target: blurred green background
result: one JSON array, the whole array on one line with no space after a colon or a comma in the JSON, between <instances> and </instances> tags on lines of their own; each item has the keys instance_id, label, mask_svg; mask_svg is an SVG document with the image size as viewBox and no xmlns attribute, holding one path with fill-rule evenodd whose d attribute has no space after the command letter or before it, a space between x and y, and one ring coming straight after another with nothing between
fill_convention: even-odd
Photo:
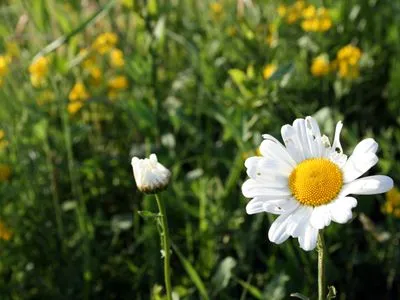
<instances>
[{"instance_id":1,"label":"blurred green background","mask_svg":"<svg viewBox=\"0 0 400 300\"><path fill-rule=\"evenodd\" d=\"M331 138L336 121L344 120L342 143L347 155L365 136L378 140L380 161L371 173L388 174L398 185L386 195L361 196L352 221L345 225L332 224L325 233L328 250L327 282L337 288L337 299L400 299L400 293L400 193L398 189L400 144L400 1L368 0L265 1L130 0L112 1L1 0L0 8L0 299L164 299L162 263L156 220L137 211L158 211L154 198L137 192L130 164L131 156L143 157L153 152L173 173L172 183L162 196L166 203L174 249L171 264L175 299L289 299L290 293L300 292L315 299L317 291L316 251L304 253L293 239L279 246L268 242L267 233L273 218L270 214L248 216L245 212L246 199L241 195L240 187L245 178L244 159L255 154L264 132L279 137L280 127L299 117L314 115L324 132Z\"/></svg>"}]
</instances>

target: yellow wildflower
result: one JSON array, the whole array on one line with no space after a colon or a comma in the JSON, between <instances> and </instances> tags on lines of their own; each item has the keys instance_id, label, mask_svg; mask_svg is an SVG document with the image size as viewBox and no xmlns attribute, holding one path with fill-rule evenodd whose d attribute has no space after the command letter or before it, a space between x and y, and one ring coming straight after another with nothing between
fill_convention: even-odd
<instances>
[{"instance_id":1,"label":"yellow wildflower","mask_svg":"<svg viewBox=\"0 0 400 300\"><path fill-rule=\"evenodd\" d=\"M72 102L79 101L83 101L89 98L89 95L83 83L81 82L77 82L73 87L71 90L69 94L69 100Z\"/></svg>"},{"instance_id":2,"label":"yellow wildflower","mask_svg":"<svg viewBox=\"0 0 400 300\"><path fill-rule=\"evenodd\" d=\"M321 55L315 58L314 58L310 69L313 76L318 77L322 77L326 75L330 72L330 65L329 61L325 55Z\"/></svg>"},{"instance_id":3,"label":"yellow wildflower","mask_svg":"<svg viewBox=\"0 0 400 300\"><path fill-rule=\"evenodd\" d=\"M7 56L1 55L0 56L0 77L4 77L8 72L9 70L8 66L9 64L9 60Z\"/></svg>"},{"instance_id":4,"label":"yellow wildflower","mask_svg":"<svg viewBox=\"0 0 400 300\"><path fill-rule=\"evenodd\" d=\"M110 54L110 64L114 67L120 67L124 66L125 62L124 60L124 56L123 52L119 49L113 49Z\"/></svg>"},{"instance_id":5,"label":"yellow wildflower","mask_svg":"<svg viewBox=\"0 0 400 300\"><path fill-rule=\"evenodd\" d=\"M358 64L362 54L361 50L357 47L352 45L346 45L337 52L337 57L339 76L343 78L352 79L359 77L359 68Z\"/></svg>"},{"instance_id":6,"label":"yellow wildflower","mask_svg":"<svg viewBox=\"0 0 400 300\"><path fill-rule=\"evenodd\" d=\"M263 72L263 78L267 80L274 74L277 69L277 66L274 64L267 64L264 69Z\"/></svg>"},{"instance_id":7,"label":"yellow wildflower","mask_svg":"<svg viewBox=\"0 0 400 300\"><path fill-rule=\"evenodd\" d=\"M76 114L83 106L84 105L83 102L77 101L69 103L67 108L68 112L72 115Z\"/></svg>"},{"instance_id":8,"label":"yellow wildflower","mask_svg":"<svg viewBox=\"0 0 400 300\"><path fill-rule=\"evenodd\" d=\"M31 82L34 87L37 87L44 83L43 82L48 73L49 67L49 59L46 57L42 56L33 62L29 67L30 76Z\"/></svg>"},{"instance_id":9,"label":"yellow wildflower","mask_svg":"<svg viewBox=\"0 0 400 300\"><path fill-rule=\"evenodd\" d=\"M284 17L286 14L288 9L286 5L282 4L280 4L277 9L277 11L280 17Z\"/></svg>"},{"instance_id":10,"label":"yellow wildflower","mask_svg":"<svg viewBox=\"0 0 400 300\"><path fill-rule=\"evenodd\" d=\"M11 174L11 168L6 164L0 164L0 182L2 182L6 181L10 178Z\"/></svg>"},{"instance_id":11,"label":"yellow wildflower","mask_svg":"<svg viewBox=\"0 0 400 300\"><path fill-rule=\"evenodd\" d=\"M95 66L90 69L90 83L95 86L96 86L100 85L103 76L102 72L100 68L96 66Z\"/></svg>"},{"instance_id":12,"label":"yellow wildflower","mask_svg":"<svg viewBox=\"0 0 400 300\"><path fill-rule=\"evenodd\" d=\"M312 4L303 10L303 17L304 19L301 24L302 29L307 32L324 32L328 30L332 27L332 20L328 10L322 7L317 9Z\"/></svg>"},{"instance_id":13,"label":"yellow wildflower","mask_svg":"<svg viewBox=\"0 0 400 300\"><path fill-rule=\"evenodd\" d=\"M214 2L210 4L210 9L214 18L214 19L218 19L222 16L223 12L223 7L221 3L217 2Z\"/></svg>"},{"instance_id":14,"label":"yellow wildflower","mask_svg":"<svg viewBox=\"0 0 400 300\"><path fill-rule=\"evenodd\" d=\"M8 146L8 142L6 139L5 141L5 137L6 135L4 130L0 130L0 151L7 147Z\"/></svg>"},{"instance_id":15,"label":"yellow wildflower","mask_svg":"<svg viewBox=\"0 0 400 300\"><path fill-rule=\"evenodd\" d=\"M0 239L6 241L10 240L13 234L11 230L7 228L3 222L1 220L0 223Z\"/></svg>"},{"instance_id":16,"label":"yellow wildflower","mask_svg":"<svg viewBox=\"0 0 400 300\"><path fill-rule=\"evenodd\" d=\"M396 217L396 218L400 218L400 192L395 186L394 188L387 192L386 195L386 201L382 208L383 213L388 214L390 214Z\"/></svg>"},{"instance_id":17,"label":"yellow wildflower","mask_svg":"<svg viewBox=\"0 0 400 300\"><path fill-rule=\"evenodd\" d=\"M108 52L113 48L114 48L118 41L118 36L114 33L110 32L106 32L106 33L101 34L97 37L92 45L93 49L95 49L98 53L103 54L107 53Z\"/></svg>"},{"instance_id":18,"label":"yellow wildflower","mask_svg":"<svg viewBox=\"0 0 400 300\"><path fill-rule=\"evenodd\" d=\"M358 47L351 45L346 45L338 51L337 56L338 61L345 61L349 63L351 65L357 65L361 57L362 52L361 51Z\"/></svg>"},{"instance_id":19,"label":"yellow wildflower","mask_svg":"<svg viewBox=\"0 0 400 300\"><path fill-rule=\"evenodd\" d=\"M108 87L113 90L118 90L127 88L128 84L128 80L127 80L126 76L121 75L113 78L108 81Z\"/></svg>"}]
</instances>

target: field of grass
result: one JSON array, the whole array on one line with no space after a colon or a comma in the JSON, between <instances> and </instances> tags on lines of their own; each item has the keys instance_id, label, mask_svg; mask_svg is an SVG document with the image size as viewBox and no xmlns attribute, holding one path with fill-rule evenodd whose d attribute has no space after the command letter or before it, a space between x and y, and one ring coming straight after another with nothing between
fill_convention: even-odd
<instances>
[{"instance_id":1,"label":"field of grass","mask_svg":"<svg viewBox=\"0 0 400 300\"><path fill-rule=\"evenodd\" d=\"M160 162L173 172L168 189L160 194L165 203L173 246L171 250L171 280L175 299L290 299L290 294L297 292L317 299L317 251L304 252L292 238L280 245L271 243L266 234L275 217L270 214L246 215L247 200L242 194L241 186L247 177L244 162L246 158L256 155L264 132L281 140L280 128L298 118L314 116L323 132L332 139L336 122L343 120L342 144L348 156L360 140L372 136L379 144L379 163L369 172L393 177L395 188L386 194L359 197L352 220L346 224L333 223L323 231L327 247L326 283L335 286L338 299L400 299L400 163L400 2L379 0L259 0L113 0L31 0L1 0L0 8L0 299L166 299L158 221L150 212L158 213L155 196L140 193L135 184L130 163L132 156L144 157L156 152Z\"/></svg>"}]
</instances>

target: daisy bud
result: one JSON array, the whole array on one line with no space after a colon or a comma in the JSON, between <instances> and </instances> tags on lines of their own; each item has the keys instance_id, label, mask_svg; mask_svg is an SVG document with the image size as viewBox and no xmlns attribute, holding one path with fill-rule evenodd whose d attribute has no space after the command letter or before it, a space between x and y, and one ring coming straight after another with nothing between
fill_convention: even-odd
<instances>
[{"instance_id":1,"label":"daisy bud","mask_svg":"<svg viewBox=\"0 0 400 300\"><path fill-rule=\"evenodd\" d=\"M171 176L171 172L161 164L159 163L155 154L150 154L149 158L141 159L133 156L131 163L133 169L133 173L137 186L140 191L144 193L153 194L163 190L167 187Z\"/></svg>"}]
</instances>

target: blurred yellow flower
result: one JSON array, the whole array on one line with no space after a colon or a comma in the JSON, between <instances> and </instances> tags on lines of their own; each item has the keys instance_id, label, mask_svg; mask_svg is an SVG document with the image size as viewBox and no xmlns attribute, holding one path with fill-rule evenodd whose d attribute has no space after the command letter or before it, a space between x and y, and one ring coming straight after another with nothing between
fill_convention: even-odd
<instances>
[{"instance_id":1,"label":"blurred yellow flower","mask_svg":"<svg viewBox=\"0 0 400 300\"><path fill-rule=\"evenodd\" d=\"M5 241L9 241L11 238L13 234L13 232L5 226L5 225L1 220L0 223L0 239L4 240Z\"/></svg>"},{"instance_id":2,"label":"blurred yellow flower","mask_svg":"<svg viewBox=\"0 0 400 300\"><path fill-rule=\"evenodd\" d=\"M4 130L0 130L0 151L1 151L8 146L8 142L9 141L5 140L5 137L6 135Z\"/></svg>"},{"instance_id":3,"label":"blurred yellow flower","mask_svg":"<svg viewBox=\"0 0 400 300\"><path fill-rule=\"evenodd\" d=\"M119 49L113 49L110 54L110 64L114 67L120 67L124 66L125 62L124 60L124 56L123 52Z\"/></svg>"},{"instance_id":4,"label":"blurred yellow flower","mask_svg":"<svg viewBox=\"0 0 400 300\"><path fill-rule=\"evenodd\" d=\"M277 69L277 66L274 64L268 64L264 67L263 74L263 78L267 80L270 78Z\"/></svg>"},{"instance_id":5,"label":"blurred yellow flower","mask_svg":"<svg viewBox=\"0 0 400 300\"><path fill-rule=\"evenodd\" d=\"M11 174L11 169L9 165L5 164L0 164L0 182L2 182L6 181L10 178Z\"/></svg>"},{"instance_id":6,"label":"blurred yellow flower","mask_svg":"<svg viewBox=\"0 0 400 300\"><path fill-rule=\"evenodd\" d=\"M108 81L108 87L113 90L119 90L127 88L128 84L128 80L127 80L126 76L121 75L113 78Z\"/></svg>"},{"instance_id":7,"label":"blurred yellow flower","mask_svg":"<svg viewBox=\"0 0 400 300\"><path fill-rule=\"evenodd\" d=\"M400 192L395 186L394 188L387 192L386 195L386 201L382 208L383 213L388 214L390 214L396 217L396 218L400 218Z\"/></svg>"},{"instance_id":8,"label":"blurred yellow flower","mask_svg":"<svg viewBox=\"0 0 400 300\"><path fill-rule=\"evenodd\" d=\"M8 73L9 69L8 64L9 66L9 58L7 56L1 55L0 56L0 77L3 77Z\"/></svg>"},{"instance_id":9,"label":"blurred yellow flower","mask_svg":"<svg viewBox=\"0 0 400 300\"><path fill-rule=\"evenodd\" d=\"M337 61L339 76L343 78L354 79L359 77L359 66L358 64L362 54L361 50L357 47L352 45L346 45L338 51L337 56Z\"/></svg>"},{"instance_id":10,"label":"blurred yellow flower","mask_svg":"<svg viewBox=\"0 0 400 300\"><path fill-rule=\"evenodd\" d=\"M93 66L90 70L90 83L95 86L96 86L100 85L103 76L102 71L99 67L95 66Z\"/></svg>"},{"instance_id":11,"label":"blurred yellow flower","mask_svg":"<svg viewBox=\"0 0 400 300\"><path fill-rule=\"evenodd\" d=\"M277 9L277 11L280 17L284 17L286 15L287 11L287 9L288 9L286 5L282 4L280 4Z\"/></svg>"},{"instance_id":12,"label":"blurred yellow flower","mask_svg":"<svg viewBox=\"0 0 400 300\"><path fill-rule=\"evenodd\" d=\"M69 114L73 115L77 113L83 106L84 105L83 102L77 101L69 103L67 109L69 113Z\"/></svg>"},{"instance_id":13,"label":"blurred yellow flower","mask_svg":"<svg viewBox=\"0 0 400 300\"><path fill-rule=\"evenodd\" d=\"M89 98L89 95L86 89L86 88L82 82L77 82L73 87L70 92L69 95L69 100L72 102L79 101L83 101Z\"/></svg>"},{"instance_id":14,"label":"blurred yellow flower","mask_svg":"<svg viewBox=\"0 0 400 300\"><path fill-rule=\"evenodd\" d=\"M95 40L92 45L93 49L97 51L98 53L103 54L107 53L108 52L112 49L114 48L118 41L118 36L114 33L110 32L107 32L100 34Z\"/></svg>"},{"instance_id":15,"label":"blurred yellow flower","mask_svg":"<svg viewBox=\"0 0 400 300\"><path fill-rule=\"evenodd\" d=\"M5 133L4 130L0 129L0 140L1 140L5 137Z\"/></svg>"},{"instance_id":16,"label":"blurred yellow flower","mask_svg":"<svg viewBox=\"0 0 400 300\"><path fill-rule=\"evenodd\" d=\"M329 11L323 7L316 9L316 6L310 5L303 10L302 14L304 19L301 24L302 29L307 32L324 32L328 30L332 27L332 20Z\"/></svg>"},{"instance_id":17,"label":"blurred yellow flower","mask_svg":"<svg viewBox=\"0 0 400 300\"><path fill-rule=\"evenodd\" d=\"M30 76L31 82L34 87L38 87L43 84L44 80L48 73L49 69L49 58L45 57L42 56L33 62L29 67Z\"/></svg>"},{"instance_id":18,"label":"blurred yellow flower","mask_svg":"<svg viewBox=\"0 0 400 300\"><path fill-rule=\"evenodd\" d=\"M222 16L223 12L223 7L221 3L217 2L214 2L210 4L210 8L212 15L214 19L218 19Z\"/></svg>"},{"instance_id":19,"label":"blurred yellow flower","mask_svg":"<svg viewBox=\"0 0 400 300\"><path fill-rule=\"evenodd\" d=\"M322 77L326 75L330 72L330 64L328 59L325 55L321 55L313 59L313 61L310 70L313 76L318 77Z\"/></svg>"}]
</instances>

